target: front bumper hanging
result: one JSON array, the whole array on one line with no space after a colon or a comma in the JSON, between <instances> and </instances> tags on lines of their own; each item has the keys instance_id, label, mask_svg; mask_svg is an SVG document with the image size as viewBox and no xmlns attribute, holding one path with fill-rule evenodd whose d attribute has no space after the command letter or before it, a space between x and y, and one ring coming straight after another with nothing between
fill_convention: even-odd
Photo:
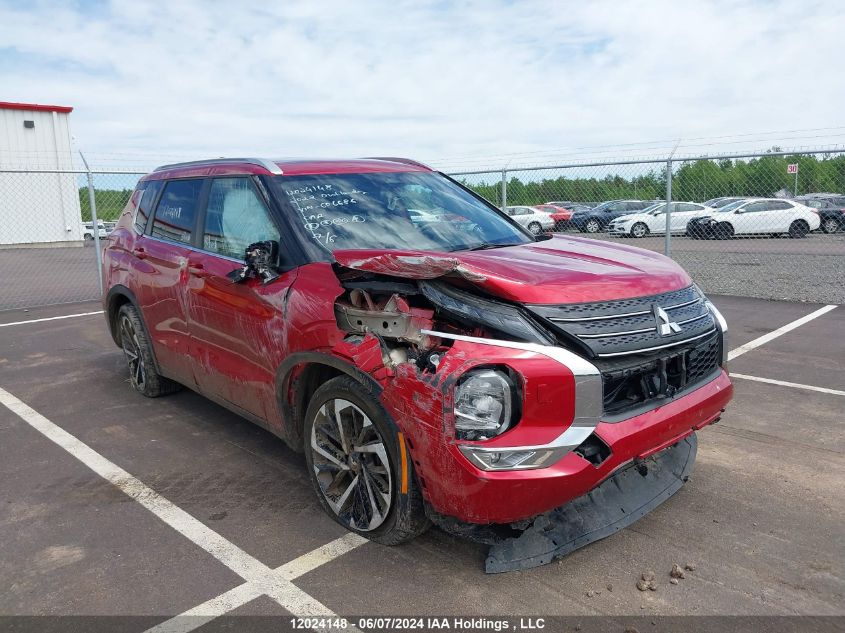
<instances>
[{"instance_id":1,"label":"front bumper hanging","mask_svg":"<svg viewBox=\"0 0 845 633\"><path fill-rule=\"evenodd\" d=\"M485 564L485 572L494 573L527 569L546 564L584 546L608 536L630 525L654 509L678 491L691 474L697 451L697 436L693 433L674 445L641 462L633 463L618 471L585 495L539 516L519 536L498 541L490 548Z\"/></svg>"}]
</instances>

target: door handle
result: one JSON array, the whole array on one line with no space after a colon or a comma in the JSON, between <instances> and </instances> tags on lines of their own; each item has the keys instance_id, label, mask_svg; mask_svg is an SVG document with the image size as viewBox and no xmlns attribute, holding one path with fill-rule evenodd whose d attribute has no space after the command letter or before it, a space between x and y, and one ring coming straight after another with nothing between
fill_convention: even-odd
<instances>
[{"instance_id":1,"label":"door handle","mask_svg":"<svg viewBox=\"0 0 845 633\"><path fill-rule=\"evenodd\" d=\"M208 277L211 274L205 270L203 264L199 263L188 262L188 273L195 277L202 278Z\"/></svg>"},{"instance_id":2,"label":"door handle","mask_svg":"<svg viewBox=\"0 0 845 633\"><path fill-rule=\"evenodd\" d=\"M147 255L144 248L142 247L135 247L132 252L134 256L135 256L139 259L144 259L148 256Z\"/></svg>"}]
</instances>

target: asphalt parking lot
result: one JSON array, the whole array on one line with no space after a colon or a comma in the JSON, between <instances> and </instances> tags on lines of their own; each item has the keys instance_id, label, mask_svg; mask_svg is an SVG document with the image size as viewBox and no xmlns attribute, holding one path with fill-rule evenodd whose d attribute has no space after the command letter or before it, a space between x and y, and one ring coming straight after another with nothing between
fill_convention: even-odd
<instances>
[{"instance_id":1,"label":"asphalt parking lot","mask_svg":"<svg viewBox=\"0 0 845 633\"><path fill-rule=\"evenodd\" d=\"M845 308L721 296L713 298L730 323L736 398L720 422L702 431L694 477L675 497L629 528L546 567L497 575L483 574L484 548L433 529L409 545L389 549L349 535L323 514L304 474L304 461L275 437L189 391L154 400L142 398L128 386L122 356L109 337L101 314L57 319L51 318L100 310L96 302L0 313L0 416L0 615L135 615L123 628L140 631L155 625L175 626L171 617L187 613L199 616L168 630L188 630L224 613L269 615L334 613L344 615L432 614L479 615L845 615L845 426ZM634 585L647 569L656 572L658 590L641 592ZM669 583L672 564L695 566L677 585Z\"/></svg>"}]
</instances>

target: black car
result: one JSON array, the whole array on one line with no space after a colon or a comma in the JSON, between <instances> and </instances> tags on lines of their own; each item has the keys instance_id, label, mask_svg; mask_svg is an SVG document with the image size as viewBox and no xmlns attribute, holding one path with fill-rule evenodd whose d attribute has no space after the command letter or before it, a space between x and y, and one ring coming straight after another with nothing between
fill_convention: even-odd
<instances>
[{"instance_id":1,"label":"black car","mask_svg":"<svg viewBox=\"0 0 845 633\"><path fill-rule=\"evenodd\" d=\"M807 194L807 195L795 197L795 201L817 210L820 216L821 224L821 230L826 233L834 233L845 229L845 195L837 194Z\"/></svg>"},{"instance_id":2,"label":"black car","mask_svg":"<svg viewBox=\"0 0 845 633\"><path fill-rule=\"evenodd\" d=\"M583 232L596 233L602 230L614 219L621 216L636 213L654 204L654 200L647 201L637 200L614 200L604 202L589 210L575 212L570 220L570 224L574 226Z\"/></svg>"}]
</instances>

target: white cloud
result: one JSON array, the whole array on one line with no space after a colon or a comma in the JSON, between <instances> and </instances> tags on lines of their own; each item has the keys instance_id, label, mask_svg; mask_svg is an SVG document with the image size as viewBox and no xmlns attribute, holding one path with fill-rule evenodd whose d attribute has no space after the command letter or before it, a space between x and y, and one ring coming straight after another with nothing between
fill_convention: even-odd
<instances>
[{"instance_id":1,"label":"white cloud","mask_svg":"<svg viewBox=\"0 0 845 633\"><path fill-rule=\"evenodd\" d=\"M585 145L615 145L654 139L740 134L746 132L840 126L845 93L840 36L845 30L845 13L838 1L678 2L553 1L430 3L409 0L258 3L187 0L161 3L116 0L111 3L0 5L0 82L5 100L73 104L72 124L78 145L92 153L183 155L408 155L434 161L448 157L502 155ZM845 128L819 140L820 145L845 141Z\"/></svg>"}]
</instances>

